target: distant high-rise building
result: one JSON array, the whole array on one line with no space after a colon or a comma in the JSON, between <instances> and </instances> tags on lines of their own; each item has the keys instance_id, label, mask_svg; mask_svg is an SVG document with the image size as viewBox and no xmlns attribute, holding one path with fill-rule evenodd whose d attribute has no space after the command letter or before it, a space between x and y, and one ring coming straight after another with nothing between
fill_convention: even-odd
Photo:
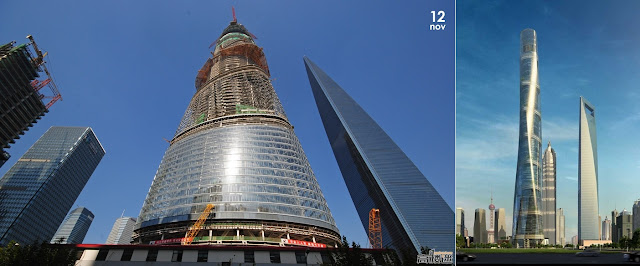
<instances>
[{"instance_id":1,"label":"distant high-rise building","mask_svg":"<svg viewBox=\"0 0 640 266\"><path fill-rule=\"evenodd\" d=\"M611 240L611 220L608 219L606 215L605 217L605 219L602 223L602 240Z\"/></svg>"},{"instance_id":2,"label":"distant high-rise building","mask_svg":"<svg viewBox=\"0 0 640 266\"><path fill-rule=\"evenodd\" d=\"M465 227L464 218L465 220L464 213L464 209L460 208L456 208L456 234L458 234L462 235Z\"/></svg>"},{"instance_id":3,"label":"distant high-rise building","mask_svg":"<svg viewBox=\"0 0 640 266\"><path fill-rule=\"evenodd\" d=\"M32 37L28 36L30 43L14 46L15 42L11 42L0 46L0 167L11 157L4 149L9 147L17 139L44 115L48 112L48 108L60 97L43 60L43 54L37 47ZM46 104L42 102L44 96L41 89L46 86L50 87L55 94L50 102ZM43 80L36 80L45 71L47 78ZM30 48L31 46L36 54L34 57Z\"/></svg>"},{"instance_id":4,"label":"distant high-rise building","mask_svg":"<svg viewBox=\"0 0 640 266\"><path fill-rule=\"evenodd\" d=\"M497 242L508 239L507 238L506 230L505 209L503 208L499 208L495 210L495 216L496 220L494 228L495 240Z\"/></svg>"},{"instance_id":5,"label":"distant high-rise building","mask_svg":"<svg viewBox=\"0 0 640 266\"><path fill-rule=\"evenodd\" d=\"M580 97L579 147L578 178L578 239L581 244L583 240L597 240L600 238L599 233L599 229L601 225L598 217L599 213L598 204L598 193L597 146L595 112L595 107L584 98Z\"/></svg>"},{"instance_id":6,"label":"distant high-rise building","mask_svg":"<svg viewBox=\"0 0 640 266\"><path fill-rule=\"evenodd\" d=\"M538 56L536 32L532 29L524 29L520 35L520 78L519 139L516 177L514 199L512 239L515 247L529 247L541 243L544 238L542 220L542 203L541 192L542 180L541 145L542 133L541 129L540 94L538 71Z\"/></svg>"},{"instance_id":7,"label":"distant high-rise building","mask_svg":"<svg viewBox=\"0 0 640 266\"><path fill-rule=\"evenodd\" d=\"M304 61L314 97L328 138L346 184L364 227L368 228L368 211L373 208L380 208L383 246L389 246L399 250L409 250L416 255L424 245L434 250L449 251L455 250L454 212L434 187L406 155L370 116L334 81L312 61L305 57Z\"/></svg>"},{"instance_id":8,"label":"distant high-rise building","mask_svg":"<svg viewBox=\"0 0 640 266\"><path fill-rule=\"evenodd\" d=\"M91 128L87 127L51 127L9 170L0 180L0 245L4 245L13 240L23 244L30 244L35 242L51 240L54 234L67 214L105 153L103 148Z\"/></svg>"},{"instance_id":9,"label":"distant high-rise building","mask_svg":"<svg viewBox=\"0 0 640 266\"><path fill-rule=\"evenodd\" d=\"M464 236L465 238L469 237L468 230L465 226L464 231Z\"/></svg>"},{"instance_id":10,"label":"distant high-rise building","mask_svg":"<svg viewBox=\"0 0 640 266\"><path fill-rule=\"evenodd\" d=\"M250 245L265 245L278 246L333 245L340 241L340 234L308 160L271 82L270 71L264 52L255 42L255 36L234 19L213 44L213 51L196 76L194 94L163 157L137 219L132 242L146 244L162 240L162 243L180 243L193 225L205 211L209 203L214 205L205 224L237 224L242 226L232 230L225 226L215 226L199 232L193 239L193 244L217 243L235 245L239 239ZM381 209L383 229L393 225L383 219L387 210ZM451 237L455 228L450 226ZM451 224L455 220L451 211ZM365 211L367 218L371 207Z\"/></svg>"},{"instance_id":11,"label":"distant high-rise building","mask_svg":"<svg viewBox=\"0 0 640 266\"><path fill-rule=\"evenodd\" d=\"M637 229L640 229L640 199L639 199L635 201L632 208L633 222L633 229L634 233Z\"/></svg>"},{"instance_id":12,"label":"distant high-rise building","mask_svg":"<svg viewBox=\"0 0 640 266\"><path fill-rule=\"evenodd\" d=\"M79 207L70 212L56 232L50 242L52 243L71 244L81 244L85 237L94 218L94 214L89 210L83 207Z\"/></svg>"},{"instance_id":13,"label":"distant high-rise building","mask_svg":"<svg viewBox=\"0 0 640 266\"><path fill-rule=\"evenodd\" d=\"M486 214L485 209L479 208L475 210L474 231L474 242L477 243L487 243L488 239L487 237L487 233Z\"/></svg>"},{"instance_id":14,"label":"distant high-rise building","mask_svg":"<svg viewBox=\"0 0 640 266\"><path fill-rule=\"evenodd\" d=\"M132 241L132 236L136 220L137 219L130 217L122 217L117 219L113 226L111 231L107 239L106 244L130 244Z\"/></svg>"},{"instance_id":15,"label":"distant high-rise building","mask_svg":"<svg viewBox=\"0 0 640 266\"><path fill-rule=\"evenodd\" d=\"M611 239L613 243L615 243L619 242L617 230L617 218L619 214L617 210L615 208L611 213L612 217L611 222Z\"/></svg>"},{"instance_id":16,"label":"distant high-rise building","mask_svg":"<svg viewBox=\"0 0 640 266\"><path fill-rule=\"evenodd\" d=\"M495 209L495 205L493 203L493 199L491 195L491 202L489 206L489 213L490 219L489 228L487 232L487 243L496 243L497 241L496 237L495 236L495 228L496 224L494 222Z\"/></svg>"},{"instance_id":17,"label":"distant high-rise building","mask_svg":"<svg viewBox=\"0 0 640 266\"><path fill-rule=\"evenodd\" d=\"M625 209L616 217L616 232L617 238L618 238L616 242L618 242L624 237L629 238L627 239L632 239L633 235L632 226L633 220L633 216L630 212Z\"/></svg>"},{"instance_id":18,"label":"distant high-rise building","mask_svg":"<svg viewBox=\"0 0 640 266\"><path fill-rule=\"evenodd\" d=\"M548 146L543 155L543 174L542 197L543 230L544 237L549 240L550 245L555 245L557 240L556 235L556 218L557 220L556 211L556 152L551 146L549 141Z\"/></svg>"},{"instance_id":19,"label":"distant high-rise building","mask_svg":"<svg viewBox=\"0 0 640 266\"><path fill-rule=\"evenodd\" d=\"M558 208L556 212L556 245L560 245L565 246L566 242L565 237L565 217L563 213L563 209L562 208Z\"/></svg>"},{"instance_id":20,"label":"distant high-rise building","mask_svg":"<svg viewBox=\"0 0 640 266\"><path fill-rule=\"evenodd\" d=\"M571 238L572 244L574 246L578 246L578 237L579 236L575 235Z\"/></svg>"}]
</instances>

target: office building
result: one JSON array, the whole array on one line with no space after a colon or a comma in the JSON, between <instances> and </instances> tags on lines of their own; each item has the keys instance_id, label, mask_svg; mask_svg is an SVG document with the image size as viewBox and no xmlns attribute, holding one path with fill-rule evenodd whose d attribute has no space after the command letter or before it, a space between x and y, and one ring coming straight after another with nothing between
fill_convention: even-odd
<instances>
[{"instance_id":1,"label":"office building","mask_svg":"<svg viewBox=\"0 0 640 266\"><path fill-rule=\"evenodd\" d=\"M619 242L617 228L617 218L619 214L617 210L618 209L614 209L611 214L612 215L611 224L611 240L613 243L617 243Z\"/></svg>"},{"instance_id":2,"label":"office building","mask_svg":"<svg viewBox=\"0 0 640 266\"><path fill-rule=\"evenodd\" d=\"M461 208L456 208L456 234L463 235L465 226L465 221L464 210Z\"/></svg>"},{"instance_id":3,"label":"office building","mask_svg":"<svg viewBox=\"0 0 640 266\"><path fill-rule=\"evenodd\" d=\"M505 212L506 214L505 208L499 208L495 210L495 216L496 220L494 228L495 239L496 243L500 243L499 242L507 239L506 227Z\"/></svg>"},{"instance_id":4,"label":"office building","mask_svg":"<svg viewBox=\"0 0 640 266\"><path fill-rule=\"evenodd\" d=\"M107 239L106 244L130 244L132 241L132 236L135 224L136 224L136 219L131 217L121 217L116 220L113 226L111 231Z\"/></svg>"},{"instance_id":5,"label":"office building","mask_svg":"<svg viewBox=\"0 0 640 266\"><path fill-rule=\"evenodd\" d=\"M611 240L611 220L608 219L606 215L605 217L605 219L602 223L602 240Z\"/></svg>"},{"instance_id":6,"label":"office building","mask_svg":"<svg viewBox=\"0 0 640 266\"><path fill-rule=\"evenodd\" d=\"M597 146L595 112L595 107L584 98L580 96L579 145L578 176L578 239L581 244L583 240L597 240L600 238L599 231L600 226L598 203L598 193Z\"/></svg>"},{"instance_id":7,"label":"office building","mask_svg":"<svg viewBox=\"0 0 640 266\"><path fill-rule=\"evenodd\" d=\"M555 151L551 146L549 141L548 146L543 155L542 163L543 167L542 204L543 228L543 232L545 239L548 239L551 245L556 245L556 165L556 155Z\"/></svg>"},{"instance_id":8,"label":"office building","mask_svg":"<svg viewBox=\"0 0 640 266\"><path fill-rule=\"evenodd\" d=\"M632 208L633 222L633 229L634 233L637 229L640 229L640 199L639 199L635 201Z\"/></svg>"},{"instance_id":9,"label":"office building","mask_svg":"<svg viewBox=\"0 0 640 266\"><path fill-rule=\"evenodd\" d=\"M556 245L560 245L564 247L566 245L565 232L565 217L563 213L563 209L562 208L558 208L556 212Z\"/></svg>"},{"instance_id":10,"label":"office building","mask_svg":"<svg viewBox=\"0 0 640 266\"><path fill-rule=\"evenodd\" d=\"M43 54L37 47L33 38L29 35L29 43L16 46L14 41L0 46L0 167L10 158L10 154L4 149L9 147L35 123L48 112L49 107L56 101L61 98L43 60ZM42 88L48 86L54 94L48 103L43 103L44 96ZM38 79L42 74L46 74L46 78Z\"/></svg>"},{"instance_id":11,"label":"office building","mask_svg":"<svg viewBox=\"0 0 640 266\"><path fill-rule=\"evenodd\" d=\"M204 214L207 219L191 244L216 243L220 244L279 245L333 245L340 240L340 235L312 169L271 83L270 72L263 50L255 44L253 35L234 19L213 44L214 50L196 76L195 93L160 164L143 205L134 230L133 243L180 243L192 225ZM209 203L215 206L209 213L204 212Z\"/></svg>"},{"instance_id":12,"label":"office building","mask_svg":"<svg viewBox=\"0 0 640 266\"><path fill-rule=\"evenodd\" d=\"M50 242L52 243L69 244L81 244L85 237L94 218L94 214L88 209L83 207L79 207L70 212L56 232Z\"/></svg>"},{"instance_id":13,"label":"office building","mask_svg":"<svg viewBox=\"0 0 640 266\"><path fill-rule=\"evenodd\" d=\"M487 243L488 241L487 233L486 214L485 209L479 208L475 210L474 231L474 243L478 244L481 243Z\"/></svg>"},{"instance_id":14,"label":"office building","mask_svg":"<svg viewBox=\"0 0 640 266\"><path fill-rule=\"evenodd\" d=\"M50 241L105 153L102 146L91 128L87 127L51 127L44 134L8 171L0 180L0 210L3 214L0 218L0 245L6 245L9 241L14 240L21 244L29 244L42 241Z\"/></svg>"},{"instance_id":15,"label":"office building","mask_svg":"<svg viewBox=\"0 0 640 266\"><path fill-rule=\"evenodd\" d=\"M532 29L524 29L520 35L520 111L518 155L514 199L512 239L515 247L530 247L541 243L544 238L542 220L542 207L541 188L542 182L541 145L542 132L541 127L540 96L540 90L538 74L538 56L536 32Z\"/></svg>"},{"instance_id":16,"label":"office building","mask_svg":"<svg viewBox=\"0 0 640 266\"><path fill-rule=\"evenodd\" d=\"M453 210L420 171L406 155L373 119L334 81L306 56L304 61L314 97L329 141L342 174L363 225L367 229L369 209L380 208L383 246L388 246L398 250L410 250L417 255L421 247L428 247L437 251L455 251L455 227L455 219Z\"/></svg>"},{"instance_id":17,"label":"office building","mask_svg":"<svg viewBox=\"0 0 640 266\"><path fill-rule=\"evenodd\" d=\"M616 229L615 227L617 239L616 243L617 242L619 242L622 238L626 237L628 239L632 239L633 235L632 227L633 217L632 213L628 211L625 208L616 218Z\"/></svg>"}]
</instances>

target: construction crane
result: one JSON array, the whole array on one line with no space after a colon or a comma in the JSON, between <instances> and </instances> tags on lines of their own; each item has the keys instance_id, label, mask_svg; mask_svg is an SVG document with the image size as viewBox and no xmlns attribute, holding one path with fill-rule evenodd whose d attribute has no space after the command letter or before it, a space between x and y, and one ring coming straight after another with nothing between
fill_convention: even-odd
<instances>
[{"instance_id":1,"label":"construction crane","mask_svg":"<svg viewBox=\"0 0 640 266\"><path fill-rule=\"evenodd\" d=\"M193 241L194 237L197 235L201 228L201 227L207 219L211 211L214 207L214 205L212 204L207 204L206 208L204 210L201 214L198 219L191 228L188 232L186 237L182 239L182 245L190 245Z\"/></svg>"},{"instance_id":2,"label":"construction crane","mask_svg":"<svg viewBox=\"0 0 640 266\"><path fill-rule=\"evenodd\" d=\"M369 230L368 234L370 245L371 243L371 248L382 248L381 222L380 221L380 213L379 209L372 208L369 213Z\"/></svg>"}]
</instances>

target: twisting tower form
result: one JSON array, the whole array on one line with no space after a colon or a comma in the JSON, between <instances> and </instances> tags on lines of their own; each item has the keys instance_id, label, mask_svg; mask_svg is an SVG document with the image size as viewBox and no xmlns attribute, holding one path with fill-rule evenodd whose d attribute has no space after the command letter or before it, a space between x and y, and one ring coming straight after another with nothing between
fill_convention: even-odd
<instances>
[{"instance_id":1,"label":"twisting tower form","mask_svg":"<svg viewBox=\"0 0 640 266\"><path fill-rule=\"evenodd\" d=\"M180 243L208 204L215 204L214 208L191 244L299 245L316 246L332 245L340 240L338 230L308 161L269 79L270 75L264 52L254 42L255 37L242 25L237 22L234 14L234 19L213 45L214 51L197 75L195 83L196 91L163 158L142 208L134 234L134 243Z\"/></svg>"}]
</instances>

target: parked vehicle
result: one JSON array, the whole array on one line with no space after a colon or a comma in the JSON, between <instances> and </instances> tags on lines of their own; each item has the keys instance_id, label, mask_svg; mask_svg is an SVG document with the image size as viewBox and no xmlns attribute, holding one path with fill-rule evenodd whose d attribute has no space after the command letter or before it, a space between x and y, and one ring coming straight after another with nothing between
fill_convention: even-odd
<instances>
[{"instance_id":1,"label":"parked vehicle","mask_svg":"<svg viewBox=\"0 0 640 266\"><path fill-rule=\"evenodd\" d=\"M456 259L457 261L461 261L465 262L468 261L472 261L476 259L476 256L471 254L467 254L463 252L458 252L460 251L456 252Z\"/></svg>"},{"instance_id":2,"label":"parked vehicle","mask_svg":"<svg viewBox=\"0 0 640 266\"><path fill-rule=\"evenodd\" d=\"M600 255L600 252L597 250L588 249L581 252L577 252L576 255L576 256L587 257L596 257Z\"/></svg>"}]
</instances>

